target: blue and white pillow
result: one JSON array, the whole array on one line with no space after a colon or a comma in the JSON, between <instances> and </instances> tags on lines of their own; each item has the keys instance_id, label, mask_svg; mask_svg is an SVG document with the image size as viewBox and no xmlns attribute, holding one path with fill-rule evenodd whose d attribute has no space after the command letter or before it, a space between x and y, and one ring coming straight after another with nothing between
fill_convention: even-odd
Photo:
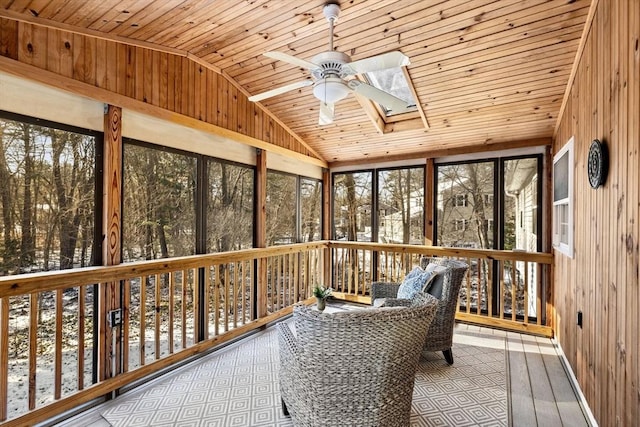
<instances>
[{"instance_id":1,"label":"blue and white pillow","mask_svg":"<svg viewBox=\"0 0 640 427\"><path fill-rule=\"evenodd\" d=\"M397 298L404 299L412 299L418 292L422 292L429 281L433 274L432 272L427 272L419 267L415 267L410 273L406 275L403 281L398 289Z\"/></svg>"}]
</instances>

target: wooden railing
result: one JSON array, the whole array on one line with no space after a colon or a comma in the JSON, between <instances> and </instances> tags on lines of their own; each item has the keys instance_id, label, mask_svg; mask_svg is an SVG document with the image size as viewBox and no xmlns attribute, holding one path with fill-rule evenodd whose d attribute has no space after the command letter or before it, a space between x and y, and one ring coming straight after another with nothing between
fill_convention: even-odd
<instances>
[{"instance_id":1,"label":"wooden railing","mask_svg":"<svg viewBox=\"0 0 640 427\"><path fill-rule=\"evenodd\" d=\"M371 282L376 281L401 282L405 274L420 263L420 258L424 256L450 257L462 260L468 264L469 268L460 290L457 319L507 329L551 336L553 331L546 323L545 283L549 282L551 254L479 249L470 249L350 242L330 242L333 262L332 285L340 297L368 304Z\"/></svg>"},{"instance_id":2,"label":"wooden railing","mask_svg":"<svg viewBox=\"0 0 640 427\"><path fill-rule=\"evenodd\" d=\"M347 242L316 242L268 248L130 263L107 267L94 267L0 278L0 424L7 426L33 424L119 389L135 381L289 314L295 302L309 301L313 287L320 284L333 287L337 298L365 303L370 303L369 290L373 280L399 281L425 256L444 256L462 259L471 266L460 292L458 319L510 329L550 335L552 330L544 323L543 285L548 278L551 254ZM108 326L107 318L117 322L116 313L106 313L104 298L113 298L108 307L120 307L121 325ZM114 283L118 292L109 293Z\"/></svg>"},{"instance_id":3,"label":"wooden railing","mask_svg":"<svg viewBox=\"0 0 640 427\"><path fill-rule=\"evenodd\" d=\"M7 425L31 424L80 405L223 342L230 340L290 313L292 304L310 297L313 284L322 283L323 252L326 242L278 247L130 263L107 267L95 267L0 278L0 421ZM120 312L106 313L98 298L112 282L117 284L120 302ZM266 266L265 283L258 282L260 265ZM101 342L107 328L113 333L113 342ZM107 319L117 322L109 325Z\"/></svg>"}]
</instances>

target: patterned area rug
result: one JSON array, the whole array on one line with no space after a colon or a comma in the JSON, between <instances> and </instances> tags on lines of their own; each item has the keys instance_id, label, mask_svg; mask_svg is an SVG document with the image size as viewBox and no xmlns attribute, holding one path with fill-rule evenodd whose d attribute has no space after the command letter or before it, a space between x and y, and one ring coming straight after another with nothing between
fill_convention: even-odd
<instances>
[{"instance_id":1,"label":"patterned area rug","mask_svg":"<svg viewBox=\"0 0 640 427\"><path fill-rule=\"evenodd\" d=\"M277 329L271 327L253 337L216 352L170 374L165 375L106 404L100 413L111 426L225 426L292 426L290 418L284 417L281 412L278 379L278 352ZM416 379L411 420L411 426L507 426L507 411L505 345L503 337L483 337L456 332L453 351L455 360L453 366L448 366L441 353L424 353Z\"/></svg>"}]
</instances>

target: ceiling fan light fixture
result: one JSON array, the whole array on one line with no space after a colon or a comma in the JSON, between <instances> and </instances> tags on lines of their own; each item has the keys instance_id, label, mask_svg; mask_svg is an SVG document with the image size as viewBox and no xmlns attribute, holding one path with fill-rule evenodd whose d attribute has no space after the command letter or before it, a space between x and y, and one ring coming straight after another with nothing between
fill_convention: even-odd
<instances>
[{"instance_id":1,"label":"ceiling fan light fixture","mask_svg":"<svg viewBox=\"0 0 640 427\"><path fill-rule=\"evenodd\" d=\"M345 98L351 92L342 79L334 77L329 77L318 81L314 85L313 92L314 96L322 102L332 104Z\"/></svg>"}]
</instances>

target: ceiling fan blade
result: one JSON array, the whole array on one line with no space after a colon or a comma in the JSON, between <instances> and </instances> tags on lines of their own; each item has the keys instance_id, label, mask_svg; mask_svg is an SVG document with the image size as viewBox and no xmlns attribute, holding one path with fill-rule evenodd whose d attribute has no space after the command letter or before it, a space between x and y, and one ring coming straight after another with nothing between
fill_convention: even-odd
<instances>
[{"instance_id":1,"label":"ceiling fan blade","mask_svg":"<svg viewBox=\"0 0 640 427\"><path fill-rule=\"evenodd\" d=\"M408 106L407 102L395 96L370 85L357 80L350 80L348 83L349 88L359 95L363 96L374 101L395 113L404 112Z\"/></svg>"},{"instance_id":2,"label":"ceiling fan blade","mask_svg":"<svg viewBox=\"0 0 640 427\"><path fill-rule=\"evenodd\" d=\"M313 84L313 80L304 80L299 82L294 83L270 90L256 95L251 96L247 99L253 102L257 102L262 100L268 98L278 95L300 88L309 86Z\"/></svg>"},{"instance_id":3,"label":"ceiling fan blade","mask_svg":"<svg viewBox=\"0 0 640 427\"><path fill-rule=\"evenodd\" d=\"M410 61L408 57L399 51L395 51L351 62L343 66L343 71L346 71L348 75L360 74L368 72L397 67L406 66L410 64Z\"/></svg>"},{"instance_id":4,"label":"ceiling fan blade","mask_svg":"<svg viewBox=\"0 0 640 427\"><path fill-rule=\"evenodd\" d=\"M313 63L281 52L273 51L263 53L263 55L273 59L279 60L294 65L311 70L317 69L320 67Z\"/></svg>"},{"instance_id":5,"label":"ceiling fan blade","mask_svg":"<svg viewBox=\"0 0 640 427\"><path fill-rule=\"evenodd\" d=\"M334 117L334 103L328 103L320 102L319 125L324 125L333 123Z\"/></svg>"}]
</instances>

